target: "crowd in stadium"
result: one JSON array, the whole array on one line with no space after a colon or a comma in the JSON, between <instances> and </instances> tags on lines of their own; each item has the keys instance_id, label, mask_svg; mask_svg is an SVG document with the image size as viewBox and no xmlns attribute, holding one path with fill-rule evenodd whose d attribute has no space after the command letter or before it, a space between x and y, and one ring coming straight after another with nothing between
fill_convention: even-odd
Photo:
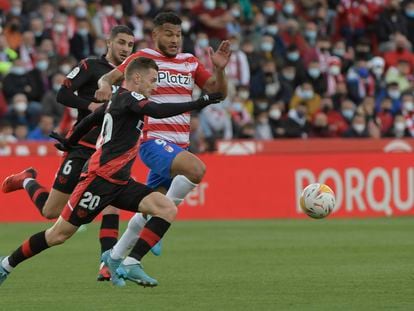
<instances>
[{"instance_id":1,"label":"crowd in stadium","mask_svg":"<svg viewBox=\"0 0 414 311\"><path fill-rule=\"evenodd\" d=\"M66 0L44 1L0 0L0 71L1 83L0 106L0 144L24 140L48 140L50 131L55 129L65 134L76 118L76 111L57 103L56 94L65 78L82 59L92 55L101 56L107 51L105 39L114 25L126 24L135 32L135 50L151 46L152 18L160 11L171 10L178 12L182 20L183 51L195 54L208 69L213 69L208 52L209 45L215 49L222 40L229 39L233 53L226 70L230 84L229 96L223 104L210 106L193 114L191 138L194 152L198 152L212 149L216 140L244 138L262 139L324 137L414 137L414 52L414 30L414 0L323 0L237 1L193 0L173 1L153 0Z\"/></svg>"}]
</instances>

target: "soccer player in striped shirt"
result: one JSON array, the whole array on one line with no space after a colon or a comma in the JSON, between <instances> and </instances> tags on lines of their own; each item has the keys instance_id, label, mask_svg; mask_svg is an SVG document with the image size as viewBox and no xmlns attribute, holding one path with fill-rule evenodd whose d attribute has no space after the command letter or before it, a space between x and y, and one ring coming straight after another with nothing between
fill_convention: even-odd
<instances>
[{"instance_id":1,"label":"soccer player in striped shirt","mask_svg":"<svg viewBox=\"0 0 414 311\"><path fill-rule=\"evenodd\" d=\"M123 79L123 74L128 63L135 58L142 56L153 59L159 67L157 87L153 92L150 99L158 103L191 101L194 84L207 92L220 92L227 95L227 80L225 74L225 68L231 56L230 45L229 41L223 41L215 52L210 48L210 56L214 69L213 74L209 73L194 55L180 52L182 40L181 25L181 19L172 12L164 12L157 15L154 20L154 29L152 35L155 46L155 49L148 48L141 50L127 58L120 66L103 76L98 82L99 89L95 92L95 97L99 100L108 100L111 95L111 85ZM200 183L205 173L205 165L198 157L187 151L189 145L190 123L190 113L185 113L174 117L158 120L146 117L141 141L140 152L141 160L151 169L146 183L149 187L164 193L178 206L189 192ZM112 250L111 255L115 259L123 258L132 247L132 250L124 262L127 272L133 271L135 265L139 264L135 257L136 247L133 247L138 237L137 233L145 226L146 219L140 214L136 214L130 220L126 231Z\"/></svg>"}]
</instances>

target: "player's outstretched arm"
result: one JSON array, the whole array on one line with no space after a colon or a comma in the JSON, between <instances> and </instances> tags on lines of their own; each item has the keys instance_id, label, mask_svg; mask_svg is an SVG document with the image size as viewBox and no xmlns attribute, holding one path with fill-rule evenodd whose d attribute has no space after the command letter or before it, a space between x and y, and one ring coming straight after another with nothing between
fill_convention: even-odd
<instances>
[{"instance_id":1,"label":"player's outstretched arm","mask_svg":"<svg viewBox=\"0 0 414 311\"><path fill-rule=\"evenodd\" d=\"M122 72L116 68L114 68L114 69L107 73L102 76L98 81L98 89L95 93L95 97L97 101L107 101L111 98L112 94L112 85L116 83L117 82L122 80L124 76Z\"/></svg>"},{"instance_id":2,"label":"player's outstretched arm","mask_svg":"<svg viewBox=\"0 0 414 311\"><path fill-rule=\"evenodd\" d=\"M211 94L207 94L194 101L189 102L173 103L156 103L149 101L144 104L139 112L154 118L165 118L181 114L189 111L201 109L210 104L218 103L223 100L224 97L222 93L213 93Z\"/></svg>"}]
</instances>

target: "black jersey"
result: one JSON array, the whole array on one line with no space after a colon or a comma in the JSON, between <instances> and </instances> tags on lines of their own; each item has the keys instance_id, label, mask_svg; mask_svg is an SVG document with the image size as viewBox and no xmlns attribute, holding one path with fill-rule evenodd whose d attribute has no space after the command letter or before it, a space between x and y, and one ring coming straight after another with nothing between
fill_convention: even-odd
<instances>
[{"instance_id":1,"label":"black jersey","mask_svg":"<svg viewBox=\"0 0 414 311\"><path fill-rule=\"evenodd\" d=\"M131 92L121 87L112 97L105 110L104 107L98 109L77 125L74 132L68 140L72 146L90 128L98 124L102 124L101 131L96 144L97 150L91 157L85 171L86 174L95 174L115 184L126 184L130 177L132 165L137 155L138 147L138 143L146 115L155 118L166 118L196 109L200 109L209 104L218 102L223 98L220 96L210 96L206 95L198 100L190 102L172 103L155 103L150 101L143 95L135 92Z\"/></svg>"},{"instance_id":2,"label":"black jersey","mask_svg":"<svg viewBox=\"0 0 414 311\"><path fill-rule=\"evenodd\" d=\"M81 61L67 76L62 86L57 95L57 101L64 105L78 109L78 115L76 124L91 113L88 109L89 104L97 101L94 97L95 92L98 88L98 80L105 74L111 71L115 66L108 62L106 58L103 56L99 58L87 58ZM100 128L94 128L82 139L81 144L94 149L96 141L100 131Z\"/></svg>"}]
</instances>

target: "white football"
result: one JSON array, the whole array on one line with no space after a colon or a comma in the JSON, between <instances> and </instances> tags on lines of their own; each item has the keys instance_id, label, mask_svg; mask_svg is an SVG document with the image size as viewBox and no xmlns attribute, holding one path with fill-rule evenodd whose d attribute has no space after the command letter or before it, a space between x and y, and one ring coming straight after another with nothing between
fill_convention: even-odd
<instances>
[{"instance_id":1,"label":"white football","mask_svg":"<svg viewBox=\"0 0 414 311\"><path fill-rule=\"evenodd\" d=\"M309 185L302 191L300 199L300 206L304 213L313 218L319 219L327 217L331 213L335 206L335 197L334 193L330 187L324 184L314 183Z\"/></svg>"}]
</instances>

